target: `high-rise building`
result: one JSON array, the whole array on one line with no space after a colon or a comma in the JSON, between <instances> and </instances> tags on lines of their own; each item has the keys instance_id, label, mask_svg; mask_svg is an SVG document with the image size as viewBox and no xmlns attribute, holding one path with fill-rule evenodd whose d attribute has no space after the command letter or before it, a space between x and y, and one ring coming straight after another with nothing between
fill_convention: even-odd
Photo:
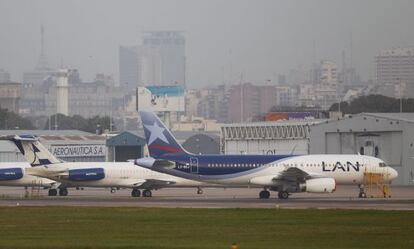
<instances>
[{"instance_id":1,"label":"high-rise building","mask_svg":"<svg viewBox=\"0 0 414 249\"><path fill-rule=\"evenodd\" d=\"M324 85L336 85L338 82L337 66L334 62L323 60L320 64L320 83Z\"/></svg>"},{"instance_id":2,"label":"high-rise building","mask_svg":"<svg viewBox=\"0 0 414 249\"><path fill-rule=\"evenodd\" d=\"M0 69L0 83L2 83L9 82L10 80L10 73L2 69Z\"/></svg>"},{"instance_id":3,"label":"high-rise building","mask_svg":"<svg viewBox=\"0 0 414 249\"><path fill-rule=\"evenodd\" d=\"M177 84L185 87L185 39L182 32L174 31L144 31L142 45L138 46L120 46L119 53L119 60L120 82L121 86L130 90L138 86L163 85L173 85Z\"/></svg>"},{"instance_id":4,"label":"high-rise building","mask_svg":"<svg viewBox=\"0 0 414 249\"><path fill-rule=\"evenodd\" d=\"M1 83L0 81L0 107L3 109L7 109L12 112L17 113L19 113L19 108L20 92L21 84L19 83L11 82L7 82Z\"/></svg>"},{"instance_id":5,"label":"high-rise building","mask_svg":"<svg viewBox=\"0 0 414 249\"><path fill-rule=\"evenodd\" d=\"M382 50L376 57L376 80L378 85L383 86L392 86L398 89L398 93L396 97L400 97L398 95L405 97L414 97L414 48L396 48L394 49L390 49Z\"/></svg>"},{"instance_id":6,"label":"high-rise building","mask_svg":"<svg viewBox=\"0 0 414 249\"><path fill-rule=\"evenodd\" d=\"M229 95L225 85L219 85L219 86L201 90L199 93L199 99L197 109L197 115L209 119L213 119L219 122L227 122L228 118L228 101Z\"/></svg>"},{"instance_id":7,"label":"high-rise building","mask_svg":"<svg viewBox=\"0 0 414 249\"><path fill-rule=\"evenodd\" d=\"M277 87L273 85L260 86L254 85L250 83L245 83L238 85L234 85L230 88L229 92L228 109L228 122L244 122L254 120L263 114L268 112L272 107L277 105Z\"/></svg>"},{"instance_id":8,"label":"high-rise building","mask_svg":"<svg viewBox=\"0 0 414 249\"><path fill-rule=\"evenodd\" d=\"M120 75L119 82L119 86L125 87L129 90L141 85L140 76L140 72L139 57L138 50L139 50L138 46L119 46L119 71Z\"/></svg>"},{"instance_id":9,"label":"high-rise building","mask_svg":"<svg viewBox=\"0 0 414 249\"><path fill-rule=\"evenodd\" d=\"M143 34L143 49L144 53L149 54L147 66L144 61L142 66L147 68L147 72L143 70L143 75L152 73L152 71L157 71L158 67L160 72L160 82L146 82L149 84L154 84L167 85L178 84L185 87L185 39L183 32L175 31L145 31Z\"/></svg>"}]
</instances>

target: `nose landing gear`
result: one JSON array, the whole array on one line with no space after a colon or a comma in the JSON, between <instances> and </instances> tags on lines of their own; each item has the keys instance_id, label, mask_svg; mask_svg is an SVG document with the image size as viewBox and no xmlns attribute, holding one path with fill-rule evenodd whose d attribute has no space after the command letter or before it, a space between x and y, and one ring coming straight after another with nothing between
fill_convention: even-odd
<instances>
[{"instance_id":1,"label":"nose landing gear","mask_svg":"<svg viewBox=\"0 0 414 249\"><path fill-rule=\"evenodd\" d=\"M367 198L366 192L365 191L364 186L365 185L362 184L358 185L359 189L358 199L359 198Z\"/></svg>"},{"instance_id":2,"label":"nose landing gear","mask_svg":"<svg viewBox=\"0 0 414 249\"><path fill-rule=\"evenodd\" d=\"M201 188L197 188L197 194L201 195L202 193L203 195L203 190Z\"/></svg>"}]
</instances>

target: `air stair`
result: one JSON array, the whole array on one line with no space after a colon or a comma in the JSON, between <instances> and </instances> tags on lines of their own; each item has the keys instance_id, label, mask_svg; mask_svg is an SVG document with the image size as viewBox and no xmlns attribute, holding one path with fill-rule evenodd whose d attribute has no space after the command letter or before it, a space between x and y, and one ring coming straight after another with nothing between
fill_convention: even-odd
<instances>
[{"instance_id":1,"label":"air stair","mask_svg":"<svg viewBox=\"0 0 414 249\"><path fill-rule=\"evenodd\" d=\"M41 188L42 183L41 179L40 181L33 180L32 183L32 187L28 188L26 186L25 191L25 198L35 197L39 197L41 196L41 192L42 186ZM30 188L30 192L29 190Z\"/></svg>"},{"instance_id":2,"label":"air stair","mask_svg":"<svg viewBox=\"0 0 414 249\"><path fill-rule=\"evenodd\" d=\"M385 180L385 175L389 173L387 172L381 172L383 173L368 171L366 170L364 173L364 187L366 192L366 196L368 197L375 198L391 198L391 195L390 186L389 182Z\"/></svg>"}]
</instances>

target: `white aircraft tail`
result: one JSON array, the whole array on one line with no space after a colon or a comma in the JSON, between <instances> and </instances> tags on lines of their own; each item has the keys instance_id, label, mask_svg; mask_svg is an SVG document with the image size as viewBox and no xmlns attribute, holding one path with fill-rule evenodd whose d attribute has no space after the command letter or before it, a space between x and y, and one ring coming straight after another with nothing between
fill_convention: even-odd
<instances>
[{"instance_id":1,"label":"white aircraft tail","mask_svg":"<svg viewBox=\"0 0 414 249\"><path fill-rule=\"evenodd\" d=\"M19 136L18 134L13 136L6 136L0 137L0 140L8 140L13 142L22 154L27 162L28 162L33 166L48 165L57 163L61 163L62 161L58 159L51 153L39 142L38 137L30 135Z\"/></svg>"}]
</instances>

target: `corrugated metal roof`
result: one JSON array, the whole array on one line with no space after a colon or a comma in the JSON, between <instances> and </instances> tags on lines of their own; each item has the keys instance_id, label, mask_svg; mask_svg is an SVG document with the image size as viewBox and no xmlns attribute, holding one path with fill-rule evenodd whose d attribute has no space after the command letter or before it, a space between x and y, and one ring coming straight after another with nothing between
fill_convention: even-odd
<instances>
[{"instance_id":1,"label":"corrugated metal roof","mask_svg":"<svg viewBox=\"0 0 414 249\"><path fill-rule=\"evenodd\" d=\"M305 125L309 125L318 124L327 121L327 119L311 119L309 120L291 120L275 121L259 122L243 123L223 124L222 127L266 127L273 126L271 127L278 126L290 126Z\"/></svg>"},{"instance_id":2,"label":"corrugated metal roof","mask_svg":"<svg viewBox=\"0 0 414 249\"><path fill-rule=\"evenodd\" d=\"M210 136L220 136L220 132L214 132L196 131L172 131L172 133L176 139L180 141L184 141L193 136L199 134L204 134ZM145 138L144 130L142 129L138 130L132 131L127 131L143 138Z\"/></svg>"},{"instance_id":3,"label":"corrugated metal roof","mask_svg":"<svg viewBox=\"0 0 414 249\"><path fill-rule=\"evenodd\" d=\"M381 118L396 120L404 121L409 122L414 122L414 113L363 113L359 115L363 115L370 116Z\"/></svg>"},{"instance_id":4,"label":"corrugated metal roof","mask_svg":"<svg viewBox=\"0 0 414 249\"><path fill-rule=\"evenodd\" d=\"M95 135L92 133L86 132L78 130L0 130L0 135L26 135L47 136L61 136L63 135L67 136L74 135L82 136Z\"/></svg>"},{"instance_id":5,"label":"corrugated metal roof","mask_svg":"<svg viewBox=\"0 0 414 249\"><path fill-rule=\"evenodd\" d=\"M105 144L106 136L97 135L90 133L77 130L0 130L0 135L35 135L40 137L40 140L46 144L101 144Z\"/></svg>"}]
</instances>

